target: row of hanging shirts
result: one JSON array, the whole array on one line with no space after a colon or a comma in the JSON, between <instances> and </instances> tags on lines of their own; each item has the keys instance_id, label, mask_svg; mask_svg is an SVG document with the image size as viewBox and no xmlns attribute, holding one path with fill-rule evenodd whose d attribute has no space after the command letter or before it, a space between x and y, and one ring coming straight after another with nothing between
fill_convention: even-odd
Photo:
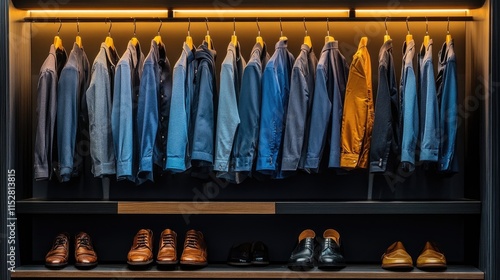
<instances>
[{"instance_id":1,"label":"row of hanging shirts","mask_svg":"<svg viewBox=\"0 0 500 280\"><path fill-rule=\"evenodd\" d=\"M371 86L371 62L366 46L369 40L364 36L350 66L346 62L328 28L324 46L319 61L313 51L310 37L306 34L301 52L296 59L287 49L287 39L282 33L273 55L269 56L266 46L259 32L248 63L243 59L235 31L232 36L220 74L221 89L217 89L215 62L216 55L207 24L207 34L199 47L195 49L189 31L180 57L172 69L159 33L153 38L148 56L144 57L135 33L123 55L119 57L110 34L110 29L91 67L81 45L79 34L67 62L61 38L55 36L51 52L41 69L38 87L37 130L35 145L35 180L51 178L54 174L62 181L67 181L81 173L84 156L79 148L80 142L89 142L93 174L97 177L115 175L119 179L127 179L138 184L154 180L154 173L190 171L197 176L207 177L212 171L231 182L239 183L248 177L285 178L301 170L308 172L319 172L323 160L329 168L350 169L369 169L373 172L386 172L387 151L383 157L373 151L370 156L370 144L372 137L385 137L381 135L372 136L373 125L378 121L376 108L392 104L374 105ZM400 160L406 132L416 134L417 126L407 129L406 121L415 117L405 115L403 95L405 91L402 76L399 86L396 113L401 117L392 121L393 130L404 134L391 136L396 143L389 143L391 154ZM415 153L415 143L421 141L413 134L410 154ZM409 30L405 40L406 47L413 41ZM318 79L319 68L329 75ZM427 49L430 37L426 34L423 44ZM445 46L453 42L448 31ZM386 31L384 44L391 40ZM416 89L413 97L406 99L418 100ZM304 70L314 75L304 77ZM408 162L415 165L414 156ZM328 61L332 53L335 61ZM359 120L360 111L365 119ZM326 85L333 80L335 85Z\"/></svg>"}]
</instances>

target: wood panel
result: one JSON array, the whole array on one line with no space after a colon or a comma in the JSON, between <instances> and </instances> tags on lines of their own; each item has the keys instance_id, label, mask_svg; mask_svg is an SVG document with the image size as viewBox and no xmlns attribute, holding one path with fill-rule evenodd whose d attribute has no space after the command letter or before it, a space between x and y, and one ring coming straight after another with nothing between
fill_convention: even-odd
<instances>
[{"instance_id":1,"label":"wood panel","mask_svg":"<svg viewBox=\"0 0 500 280\"><path fill-rule=\"evenodd\" d=\"M145 202L118 202L118 214L275 214L275 202Z\"/></svg>"}]
</instances>

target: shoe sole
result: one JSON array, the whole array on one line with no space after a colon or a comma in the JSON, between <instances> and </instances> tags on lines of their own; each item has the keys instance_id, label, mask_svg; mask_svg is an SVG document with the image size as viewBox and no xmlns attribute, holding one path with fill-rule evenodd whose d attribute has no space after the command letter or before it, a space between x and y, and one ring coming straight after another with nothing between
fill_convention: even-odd
<instances>
[{"instance_id":1,"label":"shoe sole","mask_svg":"<svg viewBox=\"0 0 500 280\"><path fill-rule=\"evenodd\" d=\"M264 266L269 265L270 262L266 262L262 261L262 262L253 261L252 260L251 265L258 266Z\"/></svg>"},{"instance_id":2,"label":"shoe sole","mask_svg":"<svg viewBox=\"0 0 500 280\"><path fill-rule=\"evenodd\" d=\"M64 268L69 263L65 262L67 263L50 264L52 263L45 263L45 266L49 268L58 269Z\"/></svg>"},{"instance_id":3,"label":"shoe sole","mask_svg":"<svg viewBox=\"0 0 500 280\"><path fill-rule=\"evenodd\" d=\"M308 263L303 262L305 263L296 263L288 264L288 268L291 270L297 271L301 271L310 270L314 268L314 263Z\"/></svg>"},{"instance_id":4,"label":"shoe sole","mask_svg":"<svg viewBox=\"0 0 500 280\"><path fill-rule=\"evenodd\" d=\"M413 269L413 265L405 264L388 264L380 266L384 269L396 271L409 271Z\"/></svg>"},{"instance_id":5,"label":"shoe sole","mask_svg":"<svg viewBox=\"0 0 500 280\"><path fill-rule=\"evenodd\" d=\"M250 266L253 264L250 262L246 263L240 262L228 262L229 265L236 266Z\"/></svg>"},{"instance_id":6,"label":"shoe sole","mask_svg":"<svg viewBox=\"0 0 500 280\"><path fill-rule=\"evenodd\" d=\"M178 261L157 261L155 262L159 265L177 265L178 263Z\"/></svg>"},{"instance_id":7,"label":"shoe sole","mask_svg":"<svg viewBox=\"0 0 500 280\"><path fill-rule=\"evenodd\" d=\"M140 262L133 262L127 261L127 265L128 264L132 266L143 266L151 264L154 261L152 260L148 260L150 261Z\"/></svg>"},{"instance_id":8,"label":"shoe sole","mask_svg":"<svg viewBox=\"0 0 500 280\"><path fill-rule=\"evenodd\" d=\"M425 264L423 265L417 266L418 269L426 271L439 271L446 270L447 268L447 266L442 264Z\"/></svg>"},{"instance_id":9,"label":"shoe sole","mask_svg":"<svg viewBox=\"0 0 500 280\"><path fill-rule=\"evenodd\" d=\"M182 266L195 268L198 267L203 267L207 266L208 262L197 262L185 261L181 261L180 264Z\"/></svg>"}]
</instances>

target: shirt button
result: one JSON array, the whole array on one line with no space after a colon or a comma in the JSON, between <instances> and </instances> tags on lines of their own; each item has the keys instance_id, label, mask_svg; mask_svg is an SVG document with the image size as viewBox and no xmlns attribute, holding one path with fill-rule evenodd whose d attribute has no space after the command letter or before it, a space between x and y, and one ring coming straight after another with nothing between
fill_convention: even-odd
<instances>
[{"instance_id":1,"label":"shirt button","mask_svg":"<svg viewBox=\"0 0 500 280\"><path fill-rule=\"evenodd\" d=\"M161 136L163 140L165 137L164 135Z\"/></svg>"},{"instance_id":2,"label":"shirt button","mask_svg":"<svg viewBox=\"0 0 500 280\"><path fill-rule=\"evenodd\" d=\"M162 94L161 97L162 98L165 96Z\"/></svg>"},{"instance_id":3,"label":"shirt button","mask_svg":"<svg viewBox=\"0 0 500 280\"><path fill-rule=\"evenodd\" d=\"M163 83L163 80L160 80L160 83Z\"/></svg>"},{"instance_id":4,"label":"shirt button","mask_svg":"<svg viewBox=\"0 0 500 280\"><path fill-rule=\"evenodd\" d=\"M165 120L164 119L163 115L161 118L161 121Z\"/></svg>"}]
</instances>

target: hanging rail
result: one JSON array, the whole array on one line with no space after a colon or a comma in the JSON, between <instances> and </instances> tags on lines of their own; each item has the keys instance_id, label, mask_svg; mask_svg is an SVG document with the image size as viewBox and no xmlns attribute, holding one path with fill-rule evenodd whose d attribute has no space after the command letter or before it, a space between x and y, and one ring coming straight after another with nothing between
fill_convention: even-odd
<instances>
[{"instance_id":1,"label":"hanging rail","mask_svg":"<svg viewBox=\"0 0 500 280\"><path fill-rule=\"evenodd\" d=\"M110 20L114 23L119 22L159 22L160 20L163 22L186 22L189 20L192 22L204 22L208 19L205 17L185 17L181 18L167 17L25 17L23 21L36 23L53 22L92 22L90 23L105 22ZM437 21L473 21L473 16L438 16L432 17L416 16L414 17L410 17L410 21L414 22ZM343 22L361 22L378 21L383 22L386 18L385 16L375 17L351 17L328 17L328 21ZM209 17L208 21L212 23L219 22L255 22L257 17L231 17ZM259 22L276 22L280 21L287 22L302 22L305 17L258 17ZM327 17L309 17L305 19L309 22L322 22L327 20ZM401 17L389 17L390 22L405 22L408 17Z\"/></svg>"}]
</instances>

